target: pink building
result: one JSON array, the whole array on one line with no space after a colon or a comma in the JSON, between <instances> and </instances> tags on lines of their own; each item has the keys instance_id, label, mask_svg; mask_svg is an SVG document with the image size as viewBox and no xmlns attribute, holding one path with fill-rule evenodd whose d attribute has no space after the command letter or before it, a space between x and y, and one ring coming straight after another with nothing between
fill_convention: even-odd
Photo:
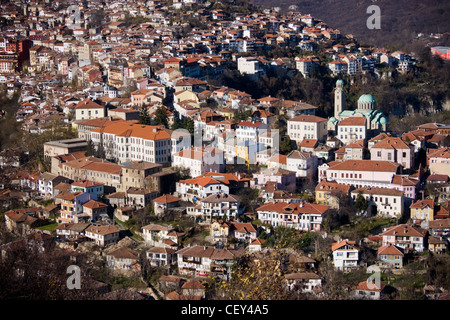
<instances>
[{"instance_id":1,"label":"pink building","mask_svg":"<svg viewBox=\"0 0 450 320\"><path fill-rule=\"evenodd\" d=\"M406 176L398 175L394 175L391 185L392 188L403 192L404 194L406 204L410 203L416 199L416 190L419 184L419 180L414 180Z\"/></svg>"},{"instance_id":2,"label":"pink building","mask_svg":"<svg viewBox=\"0 0 450 320\"><path fill-rule=\"evenodd\" d=\"M404 169L412 169L414 165L414 146L405 142L401 139L396 137L388 137L383 139L372 146L370 151L371 153L371 160L382 161L392 161L401 164Z\"/></svg>"}]
</instances>

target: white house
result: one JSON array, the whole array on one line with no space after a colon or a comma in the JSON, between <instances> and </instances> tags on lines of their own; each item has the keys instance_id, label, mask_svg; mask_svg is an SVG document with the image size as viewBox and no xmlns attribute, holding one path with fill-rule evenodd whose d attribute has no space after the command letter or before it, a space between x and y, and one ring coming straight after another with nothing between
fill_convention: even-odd
<instances>
[{"instance_id":1,"label":"white house","mask_svg":"<svg viewBox=\"0 0 450 320\"><path fill-rule=\"evenodd\" d=\"M213 194L205 198L199 200L199 204L194 207L187 207L187 214L193 216L200 218L203 220L210 221L215 217L222 219L225 217L228 219L237 219L241 212L240 205L240 201L237 196L229 194L223 193L219 193L217 194Z\"/></svg>"},{"instance_id":2,"label":"white house","mask_svg":"<svg viewBox=\"0 0 450 320\"><path fill-rule=\"evenodd\" d=\"M366 117L349 117L340 121L337 125L337 138L345 145L361 140L366 139Z\"/></svg>"},{"instance_id":3,"label":"white house","mask_svg":"<svg viewBox=\"0 0 450 320\"><path fill-rule=\"evenodd\" d=\"M395 245L405 250L405 249L421 252L425 249L425 238L427 234L427 231L422 229L405 224L402 224L391 227L385 229L380 235L382 238L382 245L384 246L390 244Z\"/></svg>"},{"instance_id":4,"label":"white house","mask_svg":"<svg viewBox=\"0 0 450 320\"><path fill-rule=\"evenodd\" d=\"M88 98L86 98L75 105L74 109L75 111L75 120L86 120L91 119L102 118L106 117L106 107L95 102Z\"/></svg>"},{"instance_id":5,"label":"white house","mask_svg":"<svg viewBox=\"0 0 450 320\"><path fill-rule=\"evenodd\" d=\"M335 268L338 270L341 270L345 272L350 271L358 267L359 253L360 249L356 246L355 241L350 241L346 239L332 244L333 263Z\"/></svg>"},{"instance_id":6,"label":"white house","mask_svg":"<svg viewBox=\"0 0 450 320\"><path fill-rule=\"evenodd\" d=\"M175 167L185 168L190 170L190 176L195 177L199 176L207 172L224 172L225 166L224 152L221 150L216 148L192 147L193 148L186 149L174 154L173 159L172 166Z\"/></svg>"},{"instance_id":7,"label":"white house","mask_svg":"<svg viewBox=\"0 0 450 320\"><path fill-rule=\"evenodd\" d=\"M228 185L221 181L215 179L211 177L204 176L200 176L192 179L181 180L176 183L176 191L182 200L189 201L194 201L200 199L205 198L213 194L216 194L221 192L229 194L229 189Z\"/></svg>"},{"instance_id":8,"label":"white house","mask_svg":"<svg viewBox=\"0 0 450 320\"><path fill-rule=\"evenodd\" d=\"M146 243L151 246L162 247L177 247L181 239L182 233L176 232L174 228L170 226L166 225L154 224L150 224L143 227L142 228L143 233L143 237Z\"/></svg>"},{"instance_id":9,"label":"white house","mask_svg":"<svg viewBox=\"0 0 450 320\"><path fill-rule=\"evenodd\" d=\"M114 243L118 242L119 238L119 234L120 230L114 225L103 225L91 224L85 231L85 235L86 237L100 246L105 246Z\"/></svg>"},{"instance_id":10,"label":"white house","mask_svg":"<svg viewBox=\"0 0 450 320\"><path fill-rule=\"evenodd\" d=\"M315 290L320 289L322 284L322 280L318 274L311 272L298 272L294 273L290 273L285 275L285 279L288 290L297 291L301 293L315 293Z\"/></svg>"},{"instance_id":11,"label":"white house","mask_svg":"<svg viewBox=\"0 0 450 320\"><path fill-rule=\"evenodd\" d=\"M300 151L298 150L294 150L288 154L286 158L286 168L287 170L295 172L297 177L306 177L311 178L315 176L318 162L318 158L313 153Z\"/></svg>"},{"instance_id":12,"label":"white house","mask_svg":"<svg viewBox=\"0 0 450 320\"><path fill-rule=\"evenodd\" d=\"M151 265L156 267L169 266L176 262L176 257L175 250L170 248L162 247L153 247L146 251L146 257L150 262Z\"/></svg>"},{"instance_id":13,"label":"white house","mask_svg":"<svg viewBox=\"0 0 450 320\"><path fill-rule=\"evenodd\" d=\"M364 187L353 190L351 193L351 197L354 202L357 198L360 193L367 201L369 205L375 205L377 210L377 215L394 218L399 218L403 215L404 207L404 199L403 192L401 191L389 188L367 187Z\"/></svg>"}]
</instances>

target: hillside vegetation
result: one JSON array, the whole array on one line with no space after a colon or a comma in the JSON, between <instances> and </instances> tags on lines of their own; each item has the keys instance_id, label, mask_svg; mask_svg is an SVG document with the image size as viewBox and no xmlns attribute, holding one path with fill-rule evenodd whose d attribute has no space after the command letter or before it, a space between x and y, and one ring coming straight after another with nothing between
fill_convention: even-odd
<instances>
[{"instance_id":1,"label":"hillside vegetation","mask_svg":"<svg viewBox=\"0 0 450 320\"><path fill-rule=\"evenodd\" d=\"M279 7L283 10L287 10L292 5L297 5L299 11L306 14L310 14L317 19L321 19L331 27L336 28L345 34L354 34L360 41L379 46L396 45L406 45L420 33L426 34L450 32L450 2L445 0L429 0L425 1L409 0L400 0L396 1L382 0L371 1L367 0L324 0L320 1L312 0L251 0L255 4L264 7ZM366 26L366 22L370 15L366 13L367 7L371 5L379 5L381 12L381 29L369 30ZM447 37L447 45L450 43Z\"/></svg>"}]
</instances>

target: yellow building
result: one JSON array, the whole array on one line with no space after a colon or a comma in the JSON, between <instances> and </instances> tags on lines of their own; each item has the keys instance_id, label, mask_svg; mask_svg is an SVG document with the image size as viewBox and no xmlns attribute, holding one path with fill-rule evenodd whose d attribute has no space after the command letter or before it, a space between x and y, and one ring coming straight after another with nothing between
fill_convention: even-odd
<instances>
[{"instance_id":1,"label":"yellow building","mask_svg":"<svg viewBox=\"0 0 450 320\"><path fill-rule=\"evenodd\" d=\"M343 196L348 196L351 188L351 186L347 185L340 184L334 181L322 180L317 186L315 190L315 202L318 204L326 205L334 209L339 209L339 204L340 198L345 197Z\"/></svg>"},{"instance_id":2,"label":"yellow building","mask_svg":"<svg viewBox=\"0 0 450 320\"><path fill-rule=\"evenodd\" d=\"M412 220L419 221L433 221L434 219L434 200L431 200L428 199L424 200L419 200L410 205L410 216Z\"/></svg>"}]
</instances>

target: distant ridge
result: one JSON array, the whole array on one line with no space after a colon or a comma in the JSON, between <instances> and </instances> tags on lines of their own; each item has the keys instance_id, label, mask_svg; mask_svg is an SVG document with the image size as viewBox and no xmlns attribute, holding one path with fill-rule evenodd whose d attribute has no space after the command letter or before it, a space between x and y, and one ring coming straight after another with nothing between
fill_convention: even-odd
<instances>
[{"instance_id":1,"label":"distant ridge","mask_svg":"<svg viewBox=\"0 0 450 320\"><path fill-rule=\"evenodd\" d=\"M450 2L445 0L428 0L424 1L412 0L329 0L251 0L251 2L262 7L280 7L283 11L288 9L290 5L296 5L301 13L309 14L327 23L330 27L338 29L345 34L353 34L358 40L379 46L395 44L406 44L416 37L419 32L427 35L431 33L441 33L450 32ZM366 26L366 22L370 14L365 13L369 5L378 5L381 10L381 30L369 30Z\"/></svg>"}]
</instances>

